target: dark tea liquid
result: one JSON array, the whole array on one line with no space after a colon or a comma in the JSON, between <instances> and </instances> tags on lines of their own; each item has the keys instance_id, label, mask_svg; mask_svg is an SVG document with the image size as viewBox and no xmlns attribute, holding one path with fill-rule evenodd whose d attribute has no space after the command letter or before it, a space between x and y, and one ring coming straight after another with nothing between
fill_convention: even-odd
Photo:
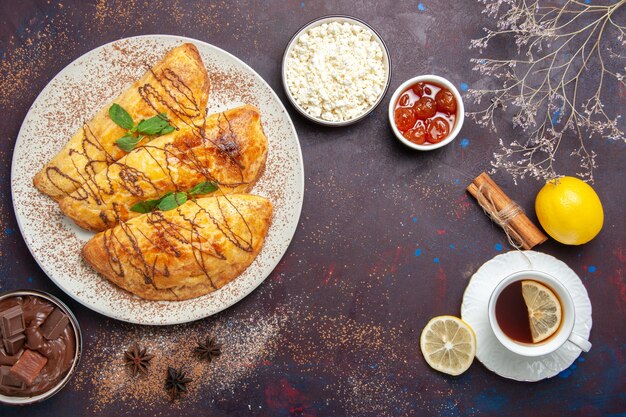
<instances>
[{"instance_id":1,"label":"dark tea liquid","mask_svg":"<svg viewBox=\"0 0 626 417\"><path fill-rule=\"evenodd\" d=\"M511 339L520 343L533 344L527 307L524 301L522 293L522 280L509 284L500 294L496 302L495 315L500 329Z\"/></svg>"}]
</instances>

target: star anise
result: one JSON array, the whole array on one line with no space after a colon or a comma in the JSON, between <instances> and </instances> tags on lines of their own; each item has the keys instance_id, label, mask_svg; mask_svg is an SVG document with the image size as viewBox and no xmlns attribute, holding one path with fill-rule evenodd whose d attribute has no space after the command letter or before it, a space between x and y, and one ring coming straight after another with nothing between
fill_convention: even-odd
<instances>
[{"instance_id":1,"label":"star anise","mask_svg":"<svg viewBox=\"0 0 626 417\"><path fill-rule=\"evenodd\" d=\"M146 374L148 371L148 367L152 358L154 357L154 355L148 354L146 348L140 349L137 343L135 343L132 348L126 351L124 357L126 365L131 367L133 377L139 372Z\"/></svg>"},{"instance_id":2,"label":"star anise","mask_svg":"<svg viewBox=\"0 0 626 417\"><path fill-rule=\"evenodd\" d=\"M166 378L165 387L170 395L172 401L179 397L182 392L187 392L186 384L193 381L190 377L186 377L186 373L181 369L176 369L168 366L167 376Z\"/></svg>"},{"instance_id":3,"label":"star anise","mask_svg":"<svg viewBox=\"0 0 626 417\"><path fill-rule=\"evenodd\" d=\"M195 349L195 351L201 359L205 359L211 362L215 358L221 355L221 350L222 344L217 343L215 338L208 336L205 341L197 341L197 346Z\"/></svg>"}]
</instances>

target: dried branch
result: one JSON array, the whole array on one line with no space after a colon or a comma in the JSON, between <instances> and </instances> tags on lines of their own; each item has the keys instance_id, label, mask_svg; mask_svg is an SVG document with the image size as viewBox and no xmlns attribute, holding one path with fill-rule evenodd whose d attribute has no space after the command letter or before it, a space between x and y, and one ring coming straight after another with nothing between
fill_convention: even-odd
<instances>
[{"instance_id":1,"label":"dried branch","mask_svg":"<svg viewBox=\"0 0 626 417\"><path fill-rule=\"evenodd\" d=\"M596 156L583 138L598 136L617 141L626 141L623 131L618 124L620 117L618 109L605 110L602 100L610 78L620 88L626 87L623 48L626 44L626 27L618 22L618 10L623 20L625 0L606 5L594 5L575 0L567 0L561 7L541 6L539 0L478 0L485 5L483 12L496 20L496 29L485 29L485 36L471 41L471 46L482 54L495 39L514 41L518 51L515 59L472 58L475 70L486 76L502 81L500 88L472 89L468 92L469 99L476 104L487 103L481 110L466 114L478 124L496 132L495 115L497 110L514 111L512 116L513 126L522 128L526 133L527 140L515 140L507 144L503 139L499 139L500 149L494 154L493 171L501 169L510 173L514 180L528 175L536 178L549 179L556 177L555 162L563 138L572 136L565 132L572 131L579 141L570 155L579 158L582 171L576 174L593 183L593 171L596 166ZM613 44L617 44L618 51L612 49Z\"/></svg>"}]
</instances>

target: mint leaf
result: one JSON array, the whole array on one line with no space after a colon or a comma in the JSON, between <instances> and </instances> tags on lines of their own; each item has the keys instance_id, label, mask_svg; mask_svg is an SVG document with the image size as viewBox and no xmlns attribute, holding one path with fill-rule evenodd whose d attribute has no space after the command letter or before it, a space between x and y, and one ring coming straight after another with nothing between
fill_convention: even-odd
<instances>
[{"instance_id":1,"label":"mint leaf","mask_svg":"<svg viewBox=\"0 0 626 417\"><path fill-rule=\"evenodd\" d=\"M169 125L167 126L161 130L160 135L164 135L172 132L176 129L173 126Z\"/></svg>"},{"instance_id":2,"label":"mint leaf","mask_svg":"<svg viewBox=\"0 0 626 417\"><path fill-rule=\"evenodd\" d=\"M159 210L166 211L171 210L183 204L187 201L187 193L183 192L177 192L163 197L157 206Z\"/></svg>"},{"instance_id":3,"label":"mint leaf","mask_svg":"<svg viewBox=\"0 0 626 417\"><path fill-rule=\"evenodd\" d=\"M124 151L129 152L133 150L145 135L159 136L165 134L170 133L176 129L169 124L168 116L164 113L161 113L148 119L141 120L138 125L135 125L133 120L129 113L122 107L115 103L109 108L108 113L114 123L127 130L126 134L115 142ZM136 133L139 133L138 137L134 137Z\"/></svg>"},{"instance_id":4,"label":"mint leaf","mask_svg":"<svg viewBox=\"0 0 626 417\"><path fill-rule=\"evenodd\" d=\"M217 183L214 183L210 181L206 181L196 185L189 192L189 193L192 197L198 195L211 193L217 190L218 188Z\"/></svg>"},{"instance_id":5,"label":"mint leaf","mask_svg":"<svg viewBox=\"0 0 626 417\"><path fill-rule=\"evenodd\" d=\"M128 133L116 141L116 145L126 152L131 152L144 137L145 136L141 136L135 137L131 135L133 134Z\"/></svg>"},{"instance_id":6,"label":"mint leaf","mask_svg":"<svg viewBox=\"0 0 626 417\"><path fill-rule=\"evenodd\" d=\"M109 108L108 113L113 122L125 129L128 130L132 129L134 127L134 123L132 118L126 110L118 104L115 103Z\"/></svg>"},{"instance_id":7,"label":"mint leaf","mask_svg":"<svg viewBox=\"0 0 626 417\"><path fill-rule=\"evenodd\" d=\"M159 199L155 200L148 200L141 202L137 203L130 208L131 211L141 213L148 213L153 211L157 206L161 200L162 199Z\"/></svg>"},{"instance_id":8,"label":"mint leaf","mask_svg":"<svg viewBox=\"0 0 626 417\"><path fill-rule=\"evenodd\" d=\"M170 127L166 113L160 113L159 115L143 120L138 124L137 129L138 132L148 135L159 135L163 134L162 131Z\"/></svg>"},{"instance_id":9,"label":"mint leaf","mask_svg":"<svg viewBox=\"0 0 626 417\"><path fill-rule=\"evenodd\" d=\"M218 188L218 183L207 181L198 184L189 191L187 192L168 192L158 199L154 200L145 200L147 201L137 203L130 208L131 211L141 213L148 213L158 209L162 211L166 211L171 210L185 203L190 198L195 202L195 196L215 192Z\"/></svg>"},{"instance_id":10,"label":"mint leaf","mask_svg":"<svg viewBox=\"0 0 626 417\"><path fill-rule=\"evenodd\" d=\"M134 204L129 210L140 213L148 213L153 211L158 208L159 203L165 198L172 195L174 192L168 192L159 198L152 200L148 200Z\"/></svg>"}]
</instances>

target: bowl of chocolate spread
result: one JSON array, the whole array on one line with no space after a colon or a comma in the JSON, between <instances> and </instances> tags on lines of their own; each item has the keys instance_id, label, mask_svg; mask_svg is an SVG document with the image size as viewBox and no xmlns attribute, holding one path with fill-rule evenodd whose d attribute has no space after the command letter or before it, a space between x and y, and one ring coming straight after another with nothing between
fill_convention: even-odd
<instances>
[{"instance_id":1,"label":"bowl of chocolate spread","mask_svg":"<svg viewBox=\"0 0 626 417\"><path fill-rule=\"evenodd\" d=\"M82 344L81 332L76 318L66 305L54 296L43 292L31 290L18 290L0 294L0 403L11 405L25 405L39 402L51 397L62 389L70 379L78 365Z\"/></svg>"}]
</instances>

